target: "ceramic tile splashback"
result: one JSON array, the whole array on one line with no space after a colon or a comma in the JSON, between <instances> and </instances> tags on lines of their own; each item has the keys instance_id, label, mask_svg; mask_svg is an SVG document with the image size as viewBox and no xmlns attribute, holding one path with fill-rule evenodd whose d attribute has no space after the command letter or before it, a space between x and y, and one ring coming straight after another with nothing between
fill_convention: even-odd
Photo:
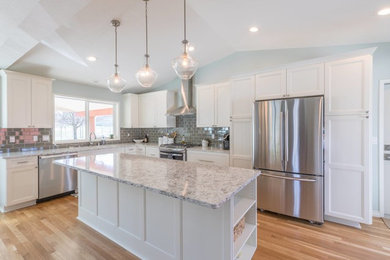
<instances>
[{"instance_id":1,"label":"ceramic tile splashback","mask_svg":"<svg viewBox=\"0 0 390 260\"><path fill-rule=\"evenodd\" d=\"M176 118L176 123L177 127L173 128L121 128L120 133L122 142L131 142L135 138L143 138L147 134L150 142L158 143L158 137L162 136L168 133L176 132L177 136L175 140L176 143L180 143L183 139L188 143L200 145L202 140L205 139L209 140L212 146L217 146L222 145L223 136L227 133L229 133L229 127L224 127L202 128L196 127L196 118L195 114L190 116L181 116Z\"/></svg>"},{"instance_id":2,"label":"ceramic tile splashback","mask_svg":"<svg viewBox=\"0 0 390 260\"><path fill-rule=\"evenodd\" d=\"M27 146L50 144L52 143L52 133L51 135L52 130L49 128L0 128L0 141L1 147ZM44 136L49 139L46 141L44 141Z\"/></svg>"}]
</instances>

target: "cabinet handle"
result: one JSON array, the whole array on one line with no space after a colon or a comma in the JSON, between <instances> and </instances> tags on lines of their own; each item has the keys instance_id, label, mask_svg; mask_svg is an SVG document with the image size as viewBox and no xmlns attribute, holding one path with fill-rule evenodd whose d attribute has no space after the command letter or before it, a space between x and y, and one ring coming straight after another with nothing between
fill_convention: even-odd
<instances>
[{"instance_id":1,"label":"cabinet handle","mask_svg":"<svg viewBox=\"0 0 390 260\"><path fill-rule=\"evenodd\" d=\"M369 112L369 110L366 110L365 113L368 114Z\"/></svg>"},{"instance_id":2,"label":"cabinet handle","mask_svg":"<svg viewBox=\"0 0 390 260\"><path fill-rule=\"evenodd\" d=\"M17 162L17 164L25 164L29 162L30 161L21 161Z\"/></svg>"},{"instance_id":3,"label":"cabinet handle","mask_svg":"<svg viewBox=\"0 0 390 260\"><path fill-rule=\"evenodd\" d=\"M214 161L206 160L199 159L198 161L203 162L214 163Z\"/></svg>"}]
</instances>

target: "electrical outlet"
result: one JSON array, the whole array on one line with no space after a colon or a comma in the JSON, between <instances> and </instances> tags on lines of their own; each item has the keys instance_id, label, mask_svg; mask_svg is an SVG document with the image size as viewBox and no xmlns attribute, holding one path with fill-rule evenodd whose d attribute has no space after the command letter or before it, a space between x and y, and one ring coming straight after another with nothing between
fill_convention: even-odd
<instances>
[{"instance_id":1,"label":"electrical outlet","mask_svg":"<svg viewBox=\"0 0 390 260\"><path fill-rule=\"evenodd\" d=\"M15 136L10 136L9 139L10 144L11 143L15 143Z\"/></svg>"},{"instance_id":2,"label":"electrical outlet","mask_svg":"<svg viewBox=\"0 0 390 260\"><path fill-rule=\"evenodd\" d=\"M36 142L38 141L38 136L33 136L33 141Z\"/></svg>"},{"instance_id":3,"label":"electrical outlet","mask_svg":"<svg viewBox=\"0 0 390 260\"><path fill-rule=\"evenodd\" d=\"M50 136L48 135L43 135L42 137L42 141L45 142L49 142L50 140Z\"/></svg>"}]
</instances>

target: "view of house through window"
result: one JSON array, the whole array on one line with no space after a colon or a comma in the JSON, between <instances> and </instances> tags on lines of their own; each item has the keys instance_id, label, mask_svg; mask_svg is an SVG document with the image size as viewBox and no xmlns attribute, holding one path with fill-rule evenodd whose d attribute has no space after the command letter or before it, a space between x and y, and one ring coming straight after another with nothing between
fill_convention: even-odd
<instances>
[{"instance_id":1,"label":"view of house through window","mask_svg":"<svg viewBox=\"0 0 390 260\"><path fill-rule=\"evenodd\" d=\"M79 141L88 140L90 132L94 132L98 139L104 138L109 139L111 135L116 135L116 129L114 121L115 111L115 104L94 102L90 102L86 100L76 99L65 97L55 97L55 141Z\"/></svg>"}]
</instances>

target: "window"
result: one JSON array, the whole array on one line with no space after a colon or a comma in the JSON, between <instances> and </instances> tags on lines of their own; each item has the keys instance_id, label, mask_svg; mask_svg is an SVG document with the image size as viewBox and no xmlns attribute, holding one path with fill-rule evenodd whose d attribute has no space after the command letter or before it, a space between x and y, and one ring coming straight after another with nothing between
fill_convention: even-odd
<instances>
[{"instance_id":1,"label":"window","mask_svg":"<svg viewBox=\"0 0 390 260\"><path fill-rule=\"evenodd\" d=\"M54 133L56 142L84 141L88 140L91 132L96 134L97 139L105 138L106 139L117 137L116 117L117 103L100 102L78 99L67 97L63 97L55 96L55 129Z\"/></svg>"}]
</instances>

